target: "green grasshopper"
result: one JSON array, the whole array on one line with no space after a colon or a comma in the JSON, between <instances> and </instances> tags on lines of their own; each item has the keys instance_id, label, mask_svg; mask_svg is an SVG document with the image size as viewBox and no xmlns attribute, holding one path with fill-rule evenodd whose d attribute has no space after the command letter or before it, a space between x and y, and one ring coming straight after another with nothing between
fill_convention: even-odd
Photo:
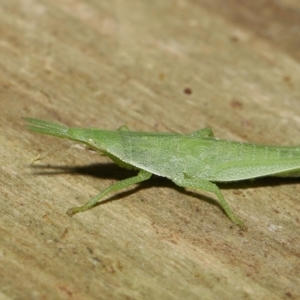
<instances>
[{"instance_id":1,"label":"green grasshopper","mask_svg":"<svg viewBox=\"0 0 300 300\"><path fill-rule=\"evenodd\" d=\"M64 125L31 118L23 118L31 124L27 127L32 131L80 142L97 151L107 156L119 166L128 169L135 169L139 171L136 176L114 183L82 206L69 209L67 213L71 215L88 210L94 206L98 201L109 193L115 192L148 179L154 174L160 176L168 178L179 186L198 189L214 193L228 217L239 226L244 227L243 223L235 215L224 198L215 182L226 182L243 180L266 176L300 176L300 147L269 146L223 140L215 138L210 128L205 128L188 135L183 135L178 133L132 132L125 125L114 131L94 129L70 128Z\"/></svg>"}]
</instances>

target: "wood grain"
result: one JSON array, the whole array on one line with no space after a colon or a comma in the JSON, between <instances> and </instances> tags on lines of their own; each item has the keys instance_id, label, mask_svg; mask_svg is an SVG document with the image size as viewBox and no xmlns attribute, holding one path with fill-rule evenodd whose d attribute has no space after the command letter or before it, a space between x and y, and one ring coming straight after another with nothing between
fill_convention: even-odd
<instances>
[{"instance_id":1,"label":"wood grain","mask_svg":"<svg viewBox=\"0 0 300 300\"><path fill-rule=\"evenodd\" d=\"M215 0L183 1L128 1L3 0L0 9L0 112L1 165L0 182L0 299L300 299L300 221L299 180L265 179L220 185L224 194L236 213L249 227L244 233L230 222L212 195L179 188L163 178L155 178L123 193L112 196L108 202L89 211L71 218L66 215L67 208L83 203L113 182L133 175L111 164L108 159L71 143L61 145L61 140L28 132L21 117L26 116L64 123L70 126L93 127L113 129L125 124L134 130L191 132L210 125L218 137L258 143L290 145L299 145L300 111L300 34L300 3L292 0L262 1ZM30 162L39 154L46 154L46 158L31 168Z\"/></svg>"}]
</instances>

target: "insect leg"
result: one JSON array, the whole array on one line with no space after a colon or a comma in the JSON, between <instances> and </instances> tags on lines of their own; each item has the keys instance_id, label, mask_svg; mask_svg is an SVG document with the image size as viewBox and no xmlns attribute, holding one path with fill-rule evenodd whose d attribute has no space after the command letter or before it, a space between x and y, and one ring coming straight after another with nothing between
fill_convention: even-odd
<instances>
[{"instance_id":1,"label":"insect leg","mask_svg":"<svg viewBox=\"0 0 300 300\"><path fill-rule=\"evenodd\" d=\"M243 228L245 228L245 227L244 223L237 218L226 201L217 185L211 182L199 179L186 178L183 178L179 179L173 180L176 184L183 187L187 187L191 188L200 189L205 191L214 193L220 202L220 204L229 218L236 224Z\"/></svg>"},{"instance_id":2,"label":"insect leg","mask_svg":"<svg viewBox=\"0 0 300 300\"><path fill-rule=\"evenodd\" d=\"M208 137L214 137L214 134L211 128L209 127L205 127L205 128L198 130L190 134L190 136L199 137L199 138L203 137L201 138Z\"/></svg>"},{"instance_id":3,"label":"insect leg","mask_svg":"<svg viewBox=\"0 0 300 300\"><path fill-rule=\"evenodd\" d=\"M128 125L124 125L120 126L117 130L118 131L130 131L130 129L126 126Z\"/></svg>"},{"instance_id":4,"label":"insect leg","mask_svg":"<svg viewBox=\"0 0 300 300\"><path fill-rule=\"evenodd\" d=\"M103 191L102 192L91 199L85 204L79 207L75 207L71 208L67 211L67 214L71 216L77 213L86 211L87 210L91 208L103 197L112 192L116 192L132 185L146 180L150 178L152 174L147 172L143 170L140 170L137 176L132 177L115 183L110 186Z\"/></svg>"}]
</instances>

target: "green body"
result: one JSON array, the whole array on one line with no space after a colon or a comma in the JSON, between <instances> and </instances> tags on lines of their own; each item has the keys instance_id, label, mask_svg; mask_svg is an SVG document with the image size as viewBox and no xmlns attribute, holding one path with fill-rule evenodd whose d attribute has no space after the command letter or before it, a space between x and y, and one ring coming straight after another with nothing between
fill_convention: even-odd
<instances>
[{"instance_id":1,"label":"green body","mask_svg":"<svg viewBox=\"0 0 300 300\"><path fill-rule=\"evenodd\" d=\"M300 166L300 147L284 147L266 146L221 140L211 137L201 137L189 135L181 135L169 133L153 133L121 131L86 130L79 131L84 136L88 137L94 142L92 143L85 139L88 145L98 150L106 152L118 158L124 162L138 169L146 170L148 172L174 180L185 177L205 180L215 182L228 182L273 175L274 176L293 176L299 174Z\"/></svg>"},{"instance_id":2,"label":"green body","mask_svg":"<svg viewBox=\"0 0 300 300\"><path fill-rule=\"evenodd\" d=\"M224 182L235 181L266 176L298 176L300 172L300 147L287 147L269 146L215 139L212 132L208 127L189 135L183 135L175 133L158 133L136 132L129 131L125 126L116 131L110 131L95 129L69 128L63 125L29 118L24 119L30 123L29 129L37 132L69 139L83 143L109 157L121 167L140 170L137 176L118 182L111 186L95 197L82 207L73 208L67 213L72 214L86 210L95 205L99 199L110 192L117 191L131 185L150 178L152 174L169 178L179 186L195 188L215 193L229 218L242 227L243 223L236 218L218 188L213 182Z\"/></svg>"}]
</instances>

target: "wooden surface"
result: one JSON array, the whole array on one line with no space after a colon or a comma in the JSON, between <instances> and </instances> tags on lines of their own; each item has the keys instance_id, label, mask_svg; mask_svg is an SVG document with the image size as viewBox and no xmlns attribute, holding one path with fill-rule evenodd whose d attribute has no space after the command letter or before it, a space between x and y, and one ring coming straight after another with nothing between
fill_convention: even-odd
<instances>
[{"instance_id":1,"label":"wooden surface","mask_svg":"<svg viewBox=\"0 0 300 300\"><path fill-rule=\"evenodd\" d=\"M300 180L264 179L219 185L236 214L249 226L247 231L240 231L224 214L213 195L179 188L163 178L155 178L123 193L111 197L109 202L71 218L66 215L67 208L81 204L115 181L132 176L132 173L111 164L108 159L72 143L61 145L62 140L28 132L21 117L26 116L64 123L70 126L93 127L113 130L126 123L133 130L190 132L211 125L217 137L258 143L292 145L300 144L300 3L296 0L252 1L224 0L128 1L2 0L0 8L0 51L1 121L0 260L0 299L300 299ZM30 163L37 155L46 153L57 145L42 161L31 167Z\"/></svg>"}]
</instances>

